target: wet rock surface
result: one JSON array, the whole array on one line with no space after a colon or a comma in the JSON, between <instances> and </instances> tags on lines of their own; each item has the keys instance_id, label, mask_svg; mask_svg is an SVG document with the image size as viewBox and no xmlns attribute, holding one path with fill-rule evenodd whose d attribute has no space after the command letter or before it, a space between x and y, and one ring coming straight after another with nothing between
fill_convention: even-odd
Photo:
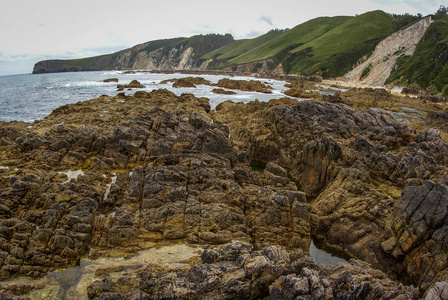
<instances>
[{"instance_id":1,"label":"wet rock surface","mask_svg":"<svg viewBox=\"0 0 448 300\"><path fill-rule=\"evenodd\" d=\"M88 297L105 299L166 298L189 298L360 299L418 299L426 291L428 295L443 295L447 271L447 167L448 147L439 129L418 130L410 121L397 121L375 110L355 110L343 104L314 101L280 101L240 103L223 102L212 112L207 99L185 94L178 96L166 90L139 91L132 95L104 96L85 102L62 106L30 128L23 122L0 123L0 279L4 281L17 276L41 277L49 271L74 266L83 256L100 257L114 250L130 254L171 240L207 247L200 259L187 268L175 269L153 265L127 271L127 275L108 276L109 271L99 272L95 281L88 288ZM307 254L312 236L325 246L357 259L346 265L317 267ZM9 295L26 295L28 288L24 286L0 290Z\"/></svg>"},{"instance_id":2,"label":"wet rock surface","mask_svg":"<svg viewBox=\"0 0 448 300\"><path fill-rule=\"evenodd\" d=\"M207 85L211 85L213 84L209 81L201 77L187 77L185 78L178 78L166 80L162 81L161 84L165 84L168 83L173 82L172 86L176 88L183 87L191 87L195 88L197 84L198 85L200 84Z\"/></svg>"},{"instance_id":3,"label":"wet rock surface","mask_svg":"<svg viewBox=\"0 0 448 300\"><path fill-rule=\"evenodd\" d=\"M140 83L140 82L136 80L132 80L129 84L124 85L118 84L117 86L117 90L120 91L124 90L125 89L141 88L145 88L145 86Z\"/></svg>"},{"instance_id":4,"label":"wet rock surface","mask_svg":"<svg viewBox=\"0 0 448 300\"><path fill-rule=\"evenodd\" d=\"M272 93L271 91L272 87L270 85L262 83L262 82L254 80L235 80L224 78L225 79L220 79L216 85L217 86L221 88L236 89L244 91L254 91L264 93Z\"/></svg>"},{"instance_id":5,"label":"wet rock surface","mask_svg":"<svg viewBox=\"0 0 448 300\"><path fill-rule=\"evenodd\" d=\"M103 298L134 299L135 297L181 299L199 298L204 299L365 299L418 299L418 289L401 285L390 280L382 272L373 270L366 264L360 261L353 260L350 264L341 264L321 269L314 264L308 255L302 250L288 251L278 246L272 246L256 251L247 243L235 241L210 250L206 249L202 254L202 262L191 267L181 270L148 266L134 278L125 277L99 276L88 288L88 298ZM124 283L126 291L119 284Z\"/></svg>"}]
</instances>

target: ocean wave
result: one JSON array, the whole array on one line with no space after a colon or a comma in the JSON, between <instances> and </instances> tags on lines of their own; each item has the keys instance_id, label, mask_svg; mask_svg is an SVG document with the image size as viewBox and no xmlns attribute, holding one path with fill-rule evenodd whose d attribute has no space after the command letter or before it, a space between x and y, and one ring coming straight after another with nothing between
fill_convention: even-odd
<instances>
[{"instance_id":1,"label":"ocean wave","mask_svg":"<svg viewBox=\"0 0 448 300\"><path fill-rule=\"evenodd\" d=\"M106 72L103 72L103 75L119 75L123 74L123 71L110 71Z\"/></svg>"},{"instance_id":2,"label":"ocean wave","mask_svg":"<svg viewBox=\"0 0 448 300\"><path fill-rule=\"evenodd\" d=\"M73 85L77 87L81 87L98 86L114 86L118 83L114 82L110 82L96 81L81 81L79 82L74 82Z\"/></svg>"},{"instance_id":3,"label":"ocean wave","mask_svg":"<svg viewBox=\"0 0 448 300\"><path fill-rule=\"evenodd\" d=\"M232 98L241 99L249 99L253 97L252 95L233 95Z\"/></svg>"}]
</instances>

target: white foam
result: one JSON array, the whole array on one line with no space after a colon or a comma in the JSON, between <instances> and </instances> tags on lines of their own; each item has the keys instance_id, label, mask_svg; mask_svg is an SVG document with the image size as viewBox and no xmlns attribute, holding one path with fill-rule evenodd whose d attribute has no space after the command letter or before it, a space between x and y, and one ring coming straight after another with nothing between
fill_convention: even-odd
<instances>
[{"instance_id":1,"label":"white foam","mask_svg":"<svg viewBox=\"0 0 448 300\"><path fill-rule=\"evenodd\" d=\"M83 81L79 82L75 82L74 85L80 87L100 86L107 86L111 85L115 86L117 84L116 82L112 82L96 81Z\"/></svg>"},{"instance_id":2,"label":"white foam","mask_svg":"<svg viewBox=\"0 0 448 300\"><path fill-rule=\"evenodd\" d=\"M103 75L120 75L124 72L120 71L112 71L108 72L104 72Z\"/></svg>"},{"instance_id":3,"label":"white foam","mask_svg":"<svg viewBox=\"0 0 448 300\"><path fill-rule=\"evenodd\" d=\"M239 99L249 99L253 97L250 95L233 95L234 98Z\"/></svg>"},{"instance_id":4,"label":"white foam","mask_svg":"<svg viewBox=\"0 0 448 300\"><path fill-rule=\"evenodd\" d=\"M0 166L0 170L9 169L9 167Z\"/></svg>"}]
</instances>

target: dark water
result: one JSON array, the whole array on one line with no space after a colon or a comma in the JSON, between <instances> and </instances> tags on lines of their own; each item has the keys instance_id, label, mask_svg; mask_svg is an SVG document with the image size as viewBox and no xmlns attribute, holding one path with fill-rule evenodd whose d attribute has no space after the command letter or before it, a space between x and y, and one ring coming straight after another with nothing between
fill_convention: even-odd
<instances>
[{"instance_id":1,"label":"dark water","mask_svg":"<svg viewBox=\"0 0 448 300\"><path fill-rule=\"evenodd\" d=\"M218 104L226 100L231 100L235 102L248 102L257 99L261 101L267 101L271 99L285 97L283 93L286 89L284 86L285 82L267 79L258 79L250 77L236 77L232 79L258 80L271 84L274 89L271 94L236 91L237 95L221 95L212 93L212 86L199 85L195 88L173 88L171 84L160 84L161 80L193 76L197 75L175 74L157 74L141 72L132 74L116 71L106 71L104 72L83 72L24 75L0 76L0 121L10 121L15 120L29 122L42 119L58 107L66 104L84 101L104 95L114 96L118 93L116 89L117 83L113 82L105 83L101 81L108 78L119 78L119 84L129 84L134 78L146 86L145 91L151 91L155 89L164 88L171 90L177 95L184 93L192 93L199 97L206 97L210 99L210 105L214 108ZM226 76L210 75L199 75L212 82L215 83ZM126 94L133 94L138 90L126 91Z\"/></svg>"},{"instance_id":2,"label":"dark water","mask_svg":"<svg viewBox=\"0 0 448 300\"><path fill-rule=\"evenodd\" d=\"M333 254L322 249L317 247L312 239L309 251L311 257L316 264L320 266L325 266L342 262L343 263L348 263L348 260L345 259L338 256L343 256L341 255L337 255L333 253Z\"/></svg>"}]
</instances>

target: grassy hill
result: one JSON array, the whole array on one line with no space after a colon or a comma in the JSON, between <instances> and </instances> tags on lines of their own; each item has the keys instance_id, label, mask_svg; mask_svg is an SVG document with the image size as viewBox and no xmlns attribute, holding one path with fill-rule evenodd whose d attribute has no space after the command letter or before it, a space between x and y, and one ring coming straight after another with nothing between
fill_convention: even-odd
<instances>
[{"instance_id":1,"label":"grassy hill","mask_svg":"<svg viewBox=\"0 0 448 300\"><path fill-rule=\"evenodd\" d=\"M341 76L353 68L357 61L365 55L371 53L379 42L394 32L398 23L392 16L381 11L374 11L351 18L314 39L290 51L290 56L286 58L287 65L290 66L290 73L314 74L319 73L328 77L334 77Z\"/></svg>"},{"instance_id":2,"label":"grassy hill","mask_svg":"<svg viewBox=\"0 0 448 300\"><path fill-rule=\"evenodd\" d=\"M208 53L202 57L206 59L214 58L220 60L226 60L234 58L239 56L253 49L258 47L258 46L266 43L285 32L284 30L272 30L267 33L263 35L253 39L248 39L238 40L230 44Z\"/></svg>"},{"instance_id":3,"label":"grassy hill","mask_svg":"<svg viewBox=\"0 0 448 300\"><path fill-rule=\"evenodd\" d=\"M364 57L370 55L380 41L395 32L419 20L423 16L401 15L392 15L378 10L354 16L320 17L306 22L288 30L274 30L253 39L235 40L230 34L222 35L211 34L152 41L112 54L82 59L42 61L36 64L33 73L72 71L83 71L143 68L154 68L158 70L176 70L177 66L188 69L204 68L206 60L212 60L206 68L215 70L224 69L241 70L245 72L262 72L269 73L281 64L283 71L288 74L319 75L326 77L340 77L350 70ZM413 56L403 56L399 58L398 66L389 78L387 82L399 82L403 84L415 84L448 95L448 15L435 15L435 21L430 27L419 44ZM194 53L184 51L190 47L194 48ZM178 63L188 60L188 65ZM152 64L147 62L152 59Z\"/></svg>"},{"instance_id":4,"label":"grassy hill","mask_svg":"<svg viewBox=\"0 0 448 300\"><path fill-rule=\"evenodd\" d=\"M436 15L434 23L431 24L424 36L417 46L413 56L400 56L398 68L391 74L386 83L390 83L395 81L402 85L407 85L416 84L425 89L430 89L436 92L441 92L445 97L448 96L448 15Z\"/></svg>"},{"instance_id":5,"label":"grassy hill","mask_svg":"<svg viewBox=\"0 0 448 300\"><path fill-rule=\"evenodd\" d=\"M125 69L132 69L133 65L138 54L143 52L148 53L157 50L161 52L159 55L173 60L178 59L183 50L193 46L196 62L200 64L200 57L209 52L235 41L230 34L223 35L215 34L193 36L188 38L183 37L177 38L156 40L134 46L134 47L111 54L79 59L65 60L50 60L38 62L34 67L33 73L65 72L76 71L93 71L102 70ZM173 49L175 54L172 58L170 54Z\"/></svg>"},{"instance_id":6,"label":"grassy hill","mask_svg":"<svg viewBox=\"0 0 448 300\"><path fill-rule=\"evenodd\" d=\"M354 17L347 16L327 17L321 17L308 21L262 43L264 36L253 40L238 41L208 54L205 58L215 58L223 65L238 65L270 59L277 64L282 63L285 73L291 73L309 75L319 74L328 77L334 77L341 76L352 68L361 57L373 51L377 43L395 31L398 25L397 19L392 16L381 11L373 11Z\"/></svg>"},{"instance_id":7,"label":"grassy hill","mask_svg":"<svg viewBox=\"0 0 448 300\"><path fill-rule=\"evenodd\" d=\"M306 22L297 26L264 44L250 50L237 57L230 60L230 63L235 64L242 64L265 59L272 58L288 49L292 46L293 47L304 44L318 37L344 22L352 17L321 17Z\"/></svg>"}]
</instances>

